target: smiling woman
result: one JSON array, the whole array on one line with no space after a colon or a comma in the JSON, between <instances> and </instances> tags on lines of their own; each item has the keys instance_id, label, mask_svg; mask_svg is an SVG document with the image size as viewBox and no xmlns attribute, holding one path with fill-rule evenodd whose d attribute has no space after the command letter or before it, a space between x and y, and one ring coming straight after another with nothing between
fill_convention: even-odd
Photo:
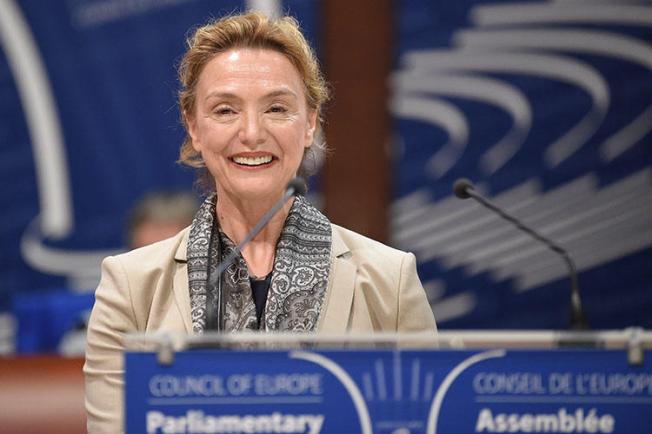
<instances>
[{"instance_id":1,"label":"smiling woman","mask_svg":"<svg viewBox=\"0 0 652 434\"><path fill-rule=\"evenodd\" d=\"M301 195L287 202L265 227L238 253L235 247L244 240L271 206L281 198L289 181L296 176L308 176L324 147L319 138L322 105L329 95L316 60L295 20L287 16L273 21L256 12L220 19L196 30L179 68L181 87L179 102L187 135L180 154L180 161L195 168L209 193L190 226L168 240L104 260L101 281L96 293L96 302L89 323L85 370L86 378L86 402L89 432L121 432L123 413L123 340L125 333L162 331L200 334L208 330L235 332L245 330L344 333L369 333L381 331L436 331L434 318L417 274L414 255L398 251L333 224ZM235 252L235 260L221 276L217 270Z\"/></svg>"},{"instance_id":2,"label":"smiling woman","mask_svg":"<svg viewBox=\"0 0 652 434\"><path fill-rule=\"evenodd\" d=\"M263 14L252 13L241 16L228 17L198 29L188 41L189 48L180 65L179 76L182 88L179 94L179 102L184 122L187 127L197 108L197 85L207 65L218 55L230 52L227 57L236 60L240 56L233 52L239 49L251 49L279 54L284 58L284 63L290 63L300 84L307 108L316 115L315 129L313 138L318 138L321 130L322 107L329 97L328 87L324 79L313 51L302 34L296 21L290 17L284 17L270 22ZM314 140L305 150L301 165L298 172L300 176L310 176L316 171L318 162L324 154L325 145L319 140ZM195 149L189 134L181 148L180 161L193 167L200 168L205 167L200 152ZM272 68L271 64L264 67L267 72ZM210 178L208 186L213 182ZM207 172L200 172L205 176Z\"/></svg>"},{"instance_id":3,"label":"smiling woman","mask_svg":"<svg viewBox=\"0 0 652 434\"><path fill-rule=\"evenodd\" d=\"M308 107L301 78L297 70L283 54L271 50L255 48L236 48L217 55L204 66L196 85L196 101L192 112L185 114L193 149L200 155L213 179L218 199L218 208L227 212L240 200L254 200L263 212L271 207L297 172L305 150L312 145L316 124L316 110Z\"/></svg>"}]
</instances>

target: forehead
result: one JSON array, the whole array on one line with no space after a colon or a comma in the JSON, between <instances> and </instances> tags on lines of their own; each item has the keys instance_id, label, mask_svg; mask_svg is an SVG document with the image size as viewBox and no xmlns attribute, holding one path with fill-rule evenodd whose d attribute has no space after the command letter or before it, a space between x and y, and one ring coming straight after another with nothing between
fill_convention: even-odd
<instances>
[{"instance_id":1,"label":"forehead","mask_svg":"<svg viewBox=\"0 0 652 434\"><path fill-rule=\"evenodd\" d=\"M228 89L239 88L254 90L260 88L264 90L279 90L275 88L285 88L299 95L303 95L303 81L297 69L286 56L279 52L270 49L236 48L218 54L207 63L200 75L197 87L199 93L212 91L224 88Z\"/></svg>"}]
</instances>

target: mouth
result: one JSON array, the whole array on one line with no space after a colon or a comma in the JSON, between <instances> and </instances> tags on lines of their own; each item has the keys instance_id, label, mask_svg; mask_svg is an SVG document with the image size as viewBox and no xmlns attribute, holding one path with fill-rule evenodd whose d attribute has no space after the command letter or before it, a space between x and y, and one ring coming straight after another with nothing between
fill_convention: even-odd
<instances>
[{"instance_id":1,"label":"mouth","mask_svg":"<svg viewBox=\"0 0 652 434\"><path fill-rule=\"evenodd\" d=\"M249 167L260 167L268 165L272 163L274 159L274 156L267 154L269 155L255 156L234 156L230 158L231 161L240 166Z\"/></svg>"}]
</instances>

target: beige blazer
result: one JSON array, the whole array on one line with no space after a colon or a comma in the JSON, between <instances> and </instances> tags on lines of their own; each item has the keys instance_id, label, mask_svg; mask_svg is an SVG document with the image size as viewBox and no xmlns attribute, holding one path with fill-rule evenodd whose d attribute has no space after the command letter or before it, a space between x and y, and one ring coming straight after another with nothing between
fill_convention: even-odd
<instances>
[{"instance_id":1,"label":"beige blazer","mask_svg":"<svg viewBox=\"0 0 652 434\"><path fill-rule=\"evenodd\" d=\"M118 433L123 431L123 338L126 333L165 331L180 333L192 333L192 326L186 257L186 248L189 230L186 229L170 239L120 255L106 258L102 265L102 277L96 292L96 299L88 327L86 358L84 369L86 381L86 404L89 433ZM394 249L333 224L332 263L327 292L317 326L319 333L378 332L436 331L434 317L417 274L414 255Z\"/></svg>"}]
</instances>

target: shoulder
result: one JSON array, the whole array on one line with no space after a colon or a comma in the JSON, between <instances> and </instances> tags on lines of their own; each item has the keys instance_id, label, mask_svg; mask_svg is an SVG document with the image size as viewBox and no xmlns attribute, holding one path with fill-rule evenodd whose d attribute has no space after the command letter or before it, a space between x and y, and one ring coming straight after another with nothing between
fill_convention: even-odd
<instances>
[{"instance_id":1,"label":"shoulder","mask_svg":"<svg viewBox=\"0 0 652 434\"><path fill-rule=\"evenodd\" d=\"M333 234L333 257L355 266L357 275L360 281L371 280L376 285L397 288L407 269L414 268L415 259L414 255L389 246L355 232L332 224Z\"/></svg>"},{"instance_id":2,"label":"shoulder","mask_svg":"<svg viewBox=\"0 0 652 434\"><path fill-rule=\"evenodd\" d=\"M384 261L394 261L401 262L406 256L411 255L398 249L394 248L355 232L332 223L333 237L333 248L336 255L344 254L349 252L352 257L362 260L366 258L372 260L380 258Z\"/></svg>"},{"instance_id":3,"label":"shoulder","mask_svg":"<svg viewBox=\"0 0 652 434\"><path fill-rule=\"evenodd\" d=\"M125 328L125 331L143 330L147 322L148 310L155 299L166 299L170 295L175 273L185 270L186 260L187 229L184 229L173 237L141 248L117 255L105 258L102 264L102 274L100 283L96 291L96 301L94 311L104 309L108 312L114 312L106 317L115 316L118 310L131 318L129 322L134 324L134 328Z\"/></svg>"},{"instance_id":4,"label":"shoulder","mask_svg":"<svg viewBox=\"0 0 652 434\"><path fill-rule=\"evenodd\" d=\"M157 269L166 264L176 261L186 262L186 248L188 237L189 228L186 228L181 231L172 237L143 247L104 259L107 262L120 263L125 269L125 271L138 270L148 270Z\"/></svg>"},{"instance_id":5,"label":"shoulder","mask_svg":"<svg viewBox=\"0 0 652 434\"><path fill-rule=\"evenodd\" d=\"M142 296L149 297L150 293L170 282L178 268L186 264L186 248L189 228L186 228L174 236L165 240L121 254L105 258L102 264L102 279L112 276L119 281L132 292L131 296L136 297Z\"/></svg>"},{"instance_id":6,"label":"shoulder","mask_svg":"<svg viewBox=\"0 0 652 434\"><path fill-rule=\"evenodd\" d=\"M367 330L371 329L379 331L431 331L436 329L433 314L418 276L416 266L416 259L413 254L396 249L349 230L333 225L333 254L336 273L342 273L341 269L349 269L344 274L354 275L353 292L358 295L353 295L353 329ZM349 265L343 268L344 262Z\"/></svg>"}]
</instances>

